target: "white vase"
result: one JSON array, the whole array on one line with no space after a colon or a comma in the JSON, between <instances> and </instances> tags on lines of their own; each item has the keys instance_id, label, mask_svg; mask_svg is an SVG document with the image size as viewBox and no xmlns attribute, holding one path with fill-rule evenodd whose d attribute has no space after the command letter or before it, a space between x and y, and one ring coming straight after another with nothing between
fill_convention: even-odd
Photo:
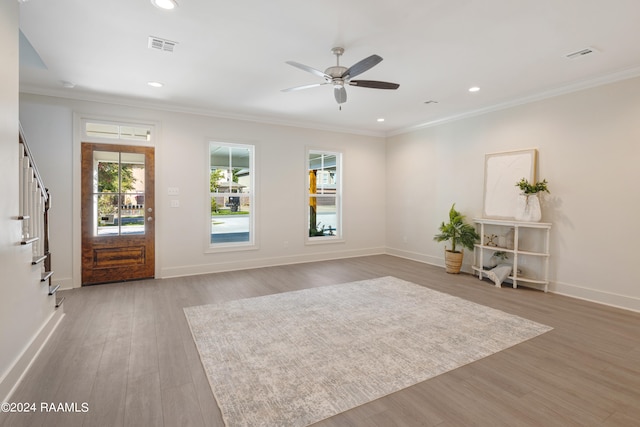
<instances>
[{"instance_id":1,"label":"white vase","mask_svg":"<svg viewBox=\"0 0 640 427\"><path fill-rule=\"evenodd\" d=\"M532 222L537 222L541 220L541 209L538 194L534 193L535 194L519 194L516 206L515 219L519 221Z\"/></svg>"}]
</instances>

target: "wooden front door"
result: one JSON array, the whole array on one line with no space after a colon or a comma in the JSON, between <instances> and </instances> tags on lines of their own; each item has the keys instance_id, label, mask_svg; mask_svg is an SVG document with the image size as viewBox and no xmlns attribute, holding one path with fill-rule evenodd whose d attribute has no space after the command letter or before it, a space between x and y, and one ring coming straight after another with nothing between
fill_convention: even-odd
<instances>
[{"instance_id":1,"label":"wooden front door","mask_svg":"<svg viewBox=\"0 0 640 427\"><path fill-rule=\"evenodd\" d=\"M103 144L82 143L82 285L153 278L155 267L154 258L155 253L154 224L155 213L154 196L154 149L149 147Z\"/></svg>"}]
</instances>

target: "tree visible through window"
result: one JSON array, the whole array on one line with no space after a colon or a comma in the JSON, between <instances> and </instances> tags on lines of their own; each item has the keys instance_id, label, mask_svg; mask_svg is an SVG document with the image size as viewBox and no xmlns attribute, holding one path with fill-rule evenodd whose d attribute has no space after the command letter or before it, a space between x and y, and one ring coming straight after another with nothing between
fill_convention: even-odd
<instances>
[{"instance_id":1,"label":"tree visible through window","mask_svg":"<svg viewBox=\"0 0 640 427\"><path fill-rule=\"evenodd\" d=\"M340 182L341 174L341 153L310 150L307 156L308 186L308 235L310 240L318 240L322 237L326 240L338 238L342 236L341 217L341 186Z\"/></svg>"},{"instance_id":2,"label":"tree visible through window","mask_svg":"<svg viewBox=\"0 0 640 427\"><path fill-rule=\"evenodd\" d=\"M99 236L108 236L126 234L144 234L145 230L144 213L145 185L144 181L145 167L145 160L144 155L136 153L125 153L101 151L94 151L94 173L96 178L93 191L97 214L94 235Z\"/></svg>"},{"instance_id":3,"label":"tree visible through window","mask_svg":"<svg viewBox=\"0 0 640 427\"><path fill-rule=\"evenodd\" d=\"M253 181L254 177L253 154L254 150L253 146L239 144L211 142L209 151L210 157L209 170L210 210L210 247L217 247L227 245L234 246L252 244L254 240L253 233L254 224L253 207Z\"/></svg>"}]
</instances>

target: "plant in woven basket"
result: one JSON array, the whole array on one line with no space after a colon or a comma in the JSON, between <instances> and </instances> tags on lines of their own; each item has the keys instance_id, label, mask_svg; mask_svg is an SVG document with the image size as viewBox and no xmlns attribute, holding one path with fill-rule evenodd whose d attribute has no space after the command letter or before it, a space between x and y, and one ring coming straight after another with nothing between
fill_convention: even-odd
<instances>
[{"instance_id":1,"label":"plant in woven basket","mask_svg":"<svg viewBox=\"0 0 640 427\"><path fill-rule=\"evenodd\" d=\"M446 271L449 273L459 273L462 265L463 254L462 250L457 250L457 246L461 246L473 250L475 244L480 238L475 228L471 225L465 222L465 217L455 209L455 202L449 212L449 223L443 222L439 228L440 232L433 237L437 242L450 241L452 246L450 250L445 248L445 257Z\"/></svg>"},{"instance_id":2,"label":"plant in woven basket","mask_svg":"<svg viewBox=\"0 0 640 427\"><path fill-rule=\"evenodd\" d=\"M439 228L440 232L434 236L434 240L440 242L447 241L451 241L452 248L451 249L452 252L460 252L455 248L458 246L463 246L470 250L473 250L475 244L480 238L475 228L471 225L465 222L465 217L455 209L455 202L449 212L449 222L447 223L443 222Z\"/></svg>"}]
</instances>

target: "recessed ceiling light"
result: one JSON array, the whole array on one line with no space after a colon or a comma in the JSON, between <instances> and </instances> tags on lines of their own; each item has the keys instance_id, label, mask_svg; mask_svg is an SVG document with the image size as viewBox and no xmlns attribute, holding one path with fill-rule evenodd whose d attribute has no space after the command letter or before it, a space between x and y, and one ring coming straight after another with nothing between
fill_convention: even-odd
<instances>
[{"instance_id":1,"label":"recessed ceiling light","mask_svg":"<svg viewBox=\"0 0 640 427\"><path fill-rule=\"evenodd\" d=\"M147 83L147 84L152 87L157 88L163 87L163 84L159 82L153 81L151 81Z\"/></svg>"},{"instance_id":2,"label":"recessed ceiling light","mask_svg":"<svg viewBox=\"0 0 640 427\"><path fill-rule=\"evenodd\" d=\"M470 88L469 87L469 92L477 92L481 89L479 87L475 86Z\"/></svg>"},{"instance_id":3,"label":"recessed ceiling light","mask_svg":"<svg viewBox=\"0 0 640 427\"><path fill-rule=\"evenodd\" d=\"M162 9L169 10L176 8L178 5L176 1L174 0L151 0L151 3L155 6Z\"/></svg>"},{"instance_id":4,"label":"recessed ceiling light","mask_svg":"<svg viewBox=\"0 0 640 427\"><path fill-rule=\"evenodd\" d=\"M379 118L378 117L377 122L383 122L386 120L383 118Z\"/></svg>"},{"instance_id":5,"label":"recessed ceiling light","mask_svg":"<svg viewBox=\"0 0 640 427\"><path fill-rule=\"evenodd\" d=\"M62 84L63 87L69 89L71 89L75 87L75 84L71 82L67 81L63 81Z\"/></svg>"}]
</instances>

